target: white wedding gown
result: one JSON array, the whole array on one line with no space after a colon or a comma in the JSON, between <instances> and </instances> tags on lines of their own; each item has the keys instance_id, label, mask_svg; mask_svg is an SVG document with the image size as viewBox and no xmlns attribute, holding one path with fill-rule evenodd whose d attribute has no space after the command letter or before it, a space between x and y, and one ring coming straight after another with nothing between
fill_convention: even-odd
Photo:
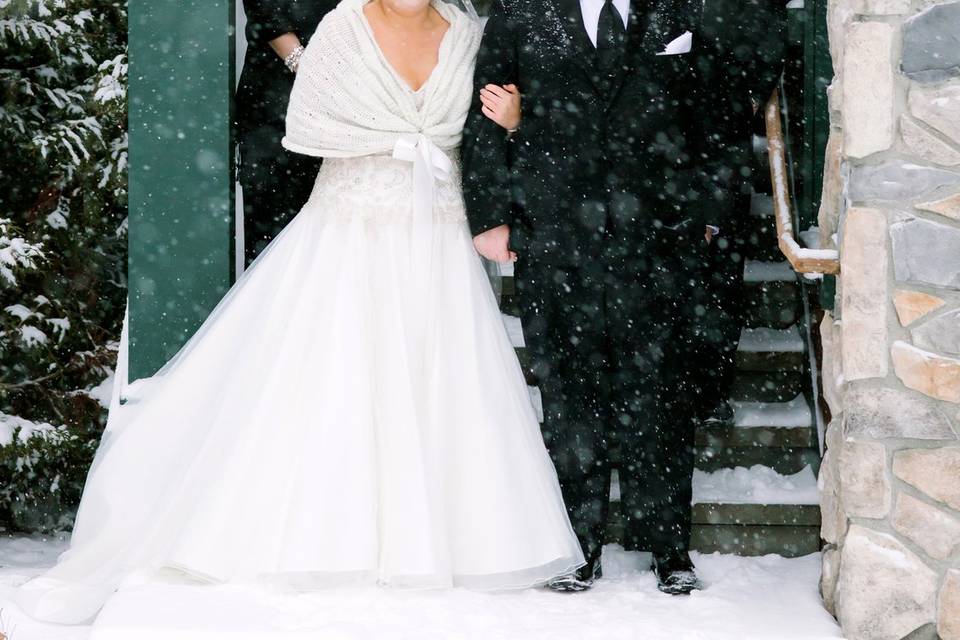
<instances>
[{"instance_id":1,"label":"white wedding gown","mask_svg":"<svg viewBox=\"0 0 960 640\"><path fill-rule=\"evenodd\" d=\"M389 152L326 159L305 208L233 287L189 344L155 377L134 385L128 403L113 414L87 483L71 545L55 568L17 590L13 599L35 617L69 624L88 620L128 575L177 572L206 581L265 581L305 589L352 583L376 583L400 587L522 588L537 585L584 564L567 516L554 470L544 446L525 382L465 219L455 147L440 149L423 120L411 124L417 135L394 135L397 160ZM479 32L458 9L437 4L451 25L437 70L419 93L403 84L374 47L364 45L359 60L412 119L430 113L431 101L451 104L441 119L463 122L470 99L473 57ZM356 24L361 0L347 0L338 10L357 39L373 38ZM444 157L452 162L423 187L423 167L444 165ZM317 51L303 60L320 71L326 59ZM426 218L421 218L424 193L431 195ZM296 135L285 142L298 147Z\"/></svg>"}]
</instances>

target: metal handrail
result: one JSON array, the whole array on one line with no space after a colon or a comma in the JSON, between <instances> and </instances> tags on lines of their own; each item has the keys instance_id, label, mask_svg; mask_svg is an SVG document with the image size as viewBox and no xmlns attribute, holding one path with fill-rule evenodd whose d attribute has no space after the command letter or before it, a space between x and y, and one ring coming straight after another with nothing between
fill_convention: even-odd
<instances>
[{"instance_id":1,"label":"metal handrail","mask_svg":"<svg viewBox=\"0 0 960 640\"><path fill-rule=\"evenodd\" d=\"M793 208L787 171L786 151L783 136L779 90L775 90L765 108L766 131L778 243L780 250L797 273L836 274L840 272L839 252L835 250L803 248L797 241L793 223Z\"/></svg>"}]
</instances>

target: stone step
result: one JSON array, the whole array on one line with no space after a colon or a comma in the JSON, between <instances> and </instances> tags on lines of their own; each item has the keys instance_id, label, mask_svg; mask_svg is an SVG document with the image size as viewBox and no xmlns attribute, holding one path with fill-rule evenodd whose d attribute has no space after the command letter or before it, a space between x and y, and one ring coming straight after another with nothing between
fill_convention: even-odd
<instances>
[{"instance_id":1,"label":"stone step","mask_svg":"<svg viewBox=\"0 0 960 640\"><path fill-rule=\"evenodd\" d=\"M692 482L693 494L692 504L699 513L707 513L717 505L724 505L725 514L740 514L738 524L784 524L780 521L751 519L744 514L762 512L761 506L777 505L782 507L789 506L795 508L811 506L818 510L819 496L816 476L812 468L806 467L792 474L783 474L762 464L749 467L740 467L713 472L695 471ZM610 501L618 504L621 498L619 473L614 469L610 491ZM693 521L713 524L734 523L714 520L696 519ZM788 524L800 524L792 521Z\"/></svg>"},{"instance_id":2,"label":"stone step","mask_svg":"<svg viewBox=\"0 0 960 640\"><path fill-rule=\"evenodd\" d=\"M752 292L748 286L743 305L743 326L752 329L767 327L774 329L785 329L798 323L802 317L803 309L794 297L782 299L774 290L771 296L770 287L765 285Z\"/></svg>"},{"instance_id":3,"label":"stone step","mask_svg":"<svg viewBox=\"0 0 960 640\"><path fill-rule=\"evenodd\" d=\"M732 425L704 425L697 431L697 444L714 447L769 447L778 448L807 447L813 445L815 432L813 415L807 398L801 394L786 402L760 402L730 401L734 412L734 420Z\"/></svg>"},{"instance_id":4,"label":"stone step","mask_svg":"<svg viewBox=\"0 0 960 640\"><path fill-rule=\"evenodd\" d=\"M751 181L753 188L765 191L770 191L772 187L769 165L769 156L767 148L767 139L764 135L753 135L753 160L752 165L753 173Z\"/></svg>"},{"instance_id":5,"label":"stone step","mask_svg":"<svg viewBox=\"0 0 960 640\"><path fill-rule=\"evenodd\" d=\"M768 155L768 142L766 136L756 134L752 136L752 150L757 159L765 162Z\"/></svg>"},{"instance_id":6,"label":"stone step","mask_svg":"<svg viewBox=\"0 0 960 640\"><path fill-rule=\"evenodd\" d=\"M802 371L805 363L806 346L798 327L795 325L782 329L768 327L742 328L737 357L737 366L740 371L775 372ZM525 345L521 320L516 316L502 313L503 320L512 344L518 351L522 363L528 357L523 353Z\"/></svg>"},{"instance_id":7,"label":"stone step","mask_svg":"<svg viewBox=\"0 0 960 640\"><path fill-rule=\"evenodd\" d=\"M776 261L783 260L783 256L778 247L773 197L768 193L754 191L751 195L749 225L746 231L747 257L752 259L770 261Z\"/></svg>"},{"instance_id":8,"label":"stone step","mask_svg":"<svg viewBox=\"0 0 960 640\"><path fill-rule=\"evenodd\" d=\"M750 446L744 447L727 447L716 449L698 446L695 452L695 467L699 472L714 473L744 467L763 466L784 475L793 475L809 467L818 472L820 464L819 452L817 448L808 446L779 448ZM613 446L609 451L609 461L616 468L622 464L620 447Z\"/></svg>"},{"instance_id":9,"label":"stone step","mask_svg":"<svg viewBox=\"0 0 960 640\"><path fill-rule=\"evenodd\" d=\"M819 505L819 496L815 471L810 467L806 467L794 473L784 474L764 465L754 465L749 467L738 467L709 472L695 470L693 481L693 503L698 505L723 504L750 505ZM745 522L742 524L771 524L768 522Z\"/></svg>"},{"instance_id":10,"label":"stone step","mask_svg":"<svg viewBox=\"0 0 960 640\"><path fill-rule=\"evenodd\" d=\"M759 465L772 469L781 474L794 474L808 467L819 471L820 458L816 440L816 433L807 408L807 424L803 426L803 410L798 403L807 401L801 396L798 400L790 403L771 403L771 408L760 414L768 419L770 426L748 426L754 418L759 419L752 408L747 412L739 406L745 404L755 406L761 403L733 403L737 416L734 426L706 426L699 428L695 436L696 456L695 464L697 469L707 472ZM532 403L539 422L543 422L542 396L536 387L529 387ZM614 444L609 453L611 462L615 467L621 464L620 449Z\"/></svg>"},{"instance_id":11,"label":"stone step","mask_svg":"<svg viewBox=\"0 0 960 640\"><path fill-rule=\"evenodd\" d=\"M764 261L749 259L744 263L744 281L747 286L764 283L787 283L796 286L796 274L786 260ZM504 295L515 295L514 277L512 271L507 271L508 275L504 273L506 266L501 268L500 280L503 284L502 291Z\"/></svg>"},{"instance_id":12,"label":"stone step","mask_svg":"<svg viewBox=\"0 0 960 640\"><path fill-rule=\"evenodd\" d=\"M817 552L820 545L819 533L820 517L815 476L809 467L793 475L779 474L769 468L759 467L743 468L708 474L698 471L694 477L694 499L692 507L692 548L705 553L719 552L743 555L761 555L773 553L791 557ZM625 520L615 477L611 492L611 506L608 532L611 541L623 542Z\"/></svg>"},{"instance_id":13,"label":"stone step","mask_svg":"<svg viewBox=\"0 0 960 640\"><path fill-rule=\"evenodd\" d=\"M742 330L737 357L737 368L742 371L779 371L802 371L804 366L806 347L798 326L794 326L782 329L766 327L753 328L747 327Z\"/></svg>"},{"instance_id":14,"label":"stone step","mask_svg":"<svg viewBox=\"0 0 960 640\"><path fill-rule=\"evenodd\" d=\"M821 518L820 505L766 504L743 504L711 503L693 505L692 520L695 524L722 525L819 526Z\"/></svg>"},{"instance_id":15,"label":"stone step","mask_svg":"<svg viewBox=\"0 0 960 640\"><path fill-rule=\"evenodd\" d=\"M744 402L731 402L735 414L734 425L703 425L696 432L697 468L706 471L710 471L743 466L764 465L782 473L795 473L808 466L818 470L820 460L813 417L808 400L802 394L790 401L774 403Z\"/></svg>"},{"instance_id":16,"label":"stone step","mask_svg":"<svg viewBox=\"0 0 960 640\"><path fill-rule=\"evenodd\" d=\"M802 308L798 300L795 287L788 283L773 282L775 283L747 283L743 308L743 325L750 328L768 327L781 329L789 327L800 321ZM501 300L501 308L504 312L515 316L520 313L518 299L510 292L512 284L506 284Z\"/></svg>"},{"instance_id":17,"label":"stone step","mask_svg":"<svg viewBox=\"0 0 960 640\"><path fill-rule=\"evenodd\" d=\"M706 472L717 472L744 466L763 466L787 475L796 473L808 467L819 472L820 458L818 449L811 446L774 448L752 446L740 447L724 447L716 448L699 445L696 449L696 469Z\"/></svg>"},{"instance_id":18,"label":"stone step","mask_svg":"<svg viewBox=\"0 0 960 640\"><path fill-rule=\"evenodd\" d=\"M793 557L818 551L820 544L819 530L820 518L819 499L814 472L808 467L794 474L785 475L767 467L756 466L749 468L730 469L710 474L697 471L694 478L693 530L691 543L694 549L706 553L719 552L743 555L761 555L772 553Z\"/></svg>"},{"instance_id":19,"label":"stone step","mask_svg":"<svg viewBox=\"0 0 960 640\"><path fill-rule=\"evenodd\" d=\"M743 466L763 465L772 468L781 473L794 473L808 466L818 470L820 460L813 417L807 400L802 394L790 401L777 403L732 402L736 417L733 425L704 425L699 428L696 435L697 468L707 471Z\"/></svg>"},{"instance_id":20,"label":"stone step","mask_svg":"<svg viewBox=\"0 0 960 640\"><path fill-rule=\"evenodd\" d=\"M768 193L760 193L755 191L751 194L750 213L752 217L764 219L768 218L773 219L775 210L773 196Z\"/></svg>"},{"instance_id":21,"label":"stone step","mask_svg":"<svg viewBox=\"0 0 960 640\"><path fill-rule=\"evenodd\" d=\"M691 550L706 554L719 553L746 556L760 556L774 554L786 557L799 557L820 552L820 526L766 525L714 525L693 523L691 529ZM612 510L606 531L607 542L627 546L624 533L624 522L619 513Z\"/></svg>"},{"instance_id":22,"label":"stone step","mask_svg":"<svg viewBox=\"0 0 960 640\"><path fill-rule=\"evenodd\" d=\"M800 307L799 300L800 290L795 273L787 262L781 260L769 262L757 260L746 260L744 265L745 311L747 326L752 327L768 326L778 328L784 328L796 323L799 318ZM504 276L500 282L503 310L515 316L519 313L516 303L516 292L515 281L512 276Z\"/></svg>"},{"instance_id":23,"label":"stone step","mask_svg":"<svg viewBox=\"0 0 960 640\"><path fill-rule=\"evenodd\" d=\"M785 402L808 389L810 382L805 373L799 370L791 371L747 371L741 370L736 373L730 393L732 399L740 401L771 402Z\"/></svg>"},{"instance_id":24,"label":"stone step","mask_svg":"<svg viewBox=\"0 0 960 640\"><path fill-rule=\"evenodd\" d=\"M691 533L691 549L703 553L720 553L744 556L759 556L775 554L787 557L801 557L820 551L820 526L788 526L778 525L768 526L746 525L693 525Z\"/></svg>"},{"instance_id":25,"label":"stone step","mask_svg":"<svg viewBox=\"0 0 960 640\"><path fill-rule=\"evenodd\" d=\"M796 294L797 290L797 274L786 260L772 261L746 260L744 267L744 282L746 286L770 284L788 285Z\"/></svg>"},{"instance_id":26,"label":"stone step","mask_svg":"<svg viewBox=\"0 0 960 640\"><path fill-rule=\"evenodd\" d=\"M752 409L745 411L740 404L759 405L759 403L733 403L741 426L702 426L696 434L696 468L704 472L716 472L721 470L760 465L788 475L797 473L807 467L819 470L820 458L811 416L803 426L803 412L798 403L807 401L802 397L791 403L772 403L769 409L760 414L767 418L771 426L746 426L759 417ZM543 422L542 396L536 387L529 387L532 403L539 422ZM614 444L609 453L611 464L618 467L621 463L620 449Z\"/></svg>"},{"instance_id":27,"label":"stone step","mask_svg":"<svg viewBox=\"0 0 960 640\"><path fill-rule=\"evenodd\" d=\"M771 428L802 429L808 429L814 427L814 418L810 402L804 395L800 394L790 401L782 402L751 402L735 401L731 402L734 413L734 425L744 430L763 427Z\"/></svg>"},{"instance_id":28,"label":"stone step","mask_svg":"<svg viewBox=\"0 0 960 640\"><path fill-rule=\"evenodd\" d=\"M760 556L774 554L786 557L799 557L820 552L820 525L744 525L728 524L716 525L693 523L691 529L691 550L703 553L719 553L746 556ZM621 515L611 510L606 532L607 542L627 546L624 533L624 521Z\"/></svg>"},{"instance_id":29,"label":"stone step","mask_svg":"<svg viewBox=\"0 0 960 640\"><path fill-rule=\"evenodd\" d=\"M809 400L802 394L787 402L759 402L730 400L734 413L733 425L703 425L696 436L699 444L721 444L729 446L790 447L801 446L811 446L811 440L806 437L814 432L815 426ZM529 385L528 390L536 412L542 423L542 398L539 388Z\"/></svg>"}]
</instances>

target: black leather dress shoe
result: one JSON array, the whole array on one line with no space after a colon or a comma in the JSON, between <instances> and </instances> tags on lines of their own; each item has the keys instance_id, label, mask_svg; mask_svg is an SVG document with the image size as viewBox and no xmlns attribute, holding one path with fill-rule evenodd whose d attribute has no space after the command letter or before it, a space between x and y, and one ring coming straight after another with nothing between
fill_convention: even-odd
<instances>
[{"instance_id":1,"label":"black leather dress shoe","mask_svg":"<svg viewBox=\"0 0 960 640\"><path fill-rule=\"evenodd\" d=\"M580 592L589 590L593 585L596 580L602 577L601 559L597 558L594 562L588 564L574 572L557 577L547 583L546 587L554 591L568 593Z\"/></svg>"},{"instance_id":2,"label":"black leather dress shoe","mask_svg":"<svg viewBox=\"0 0 960 640\"><path fill-rule=\"evenodd\" d=\"M694 566L687 551L672 550L667 552L653 554L652 569L657 578L658 588L661 592L671 595L686 595L695 590L701 589L702 585L696 575Z\"/></svg>"}]
</instances>

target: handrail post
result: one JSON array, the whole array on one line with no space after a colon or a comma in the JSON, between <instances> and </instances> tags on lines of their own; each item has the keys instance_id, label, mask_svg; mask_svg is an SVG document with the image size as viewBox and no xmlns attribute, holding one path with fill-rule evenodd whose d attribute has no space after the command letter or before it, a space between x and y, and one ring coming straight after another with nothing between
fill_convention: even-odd
<instances>
[{"instance_id":1,"label":"handrail post","mask_svg":"<svg viewBox=\"0 0 960 640\"><path fill-rule=\"evenodd\" d=\"M787 170L787 160L781 120L779 89L775 89L765 108L765 116L767 140L777 235L779 248L797 273L837 274L840 270L839 252L835 250L812 249L801 247L797 241L793 225L793 207Z\"/></svg>"}]
</instances>

